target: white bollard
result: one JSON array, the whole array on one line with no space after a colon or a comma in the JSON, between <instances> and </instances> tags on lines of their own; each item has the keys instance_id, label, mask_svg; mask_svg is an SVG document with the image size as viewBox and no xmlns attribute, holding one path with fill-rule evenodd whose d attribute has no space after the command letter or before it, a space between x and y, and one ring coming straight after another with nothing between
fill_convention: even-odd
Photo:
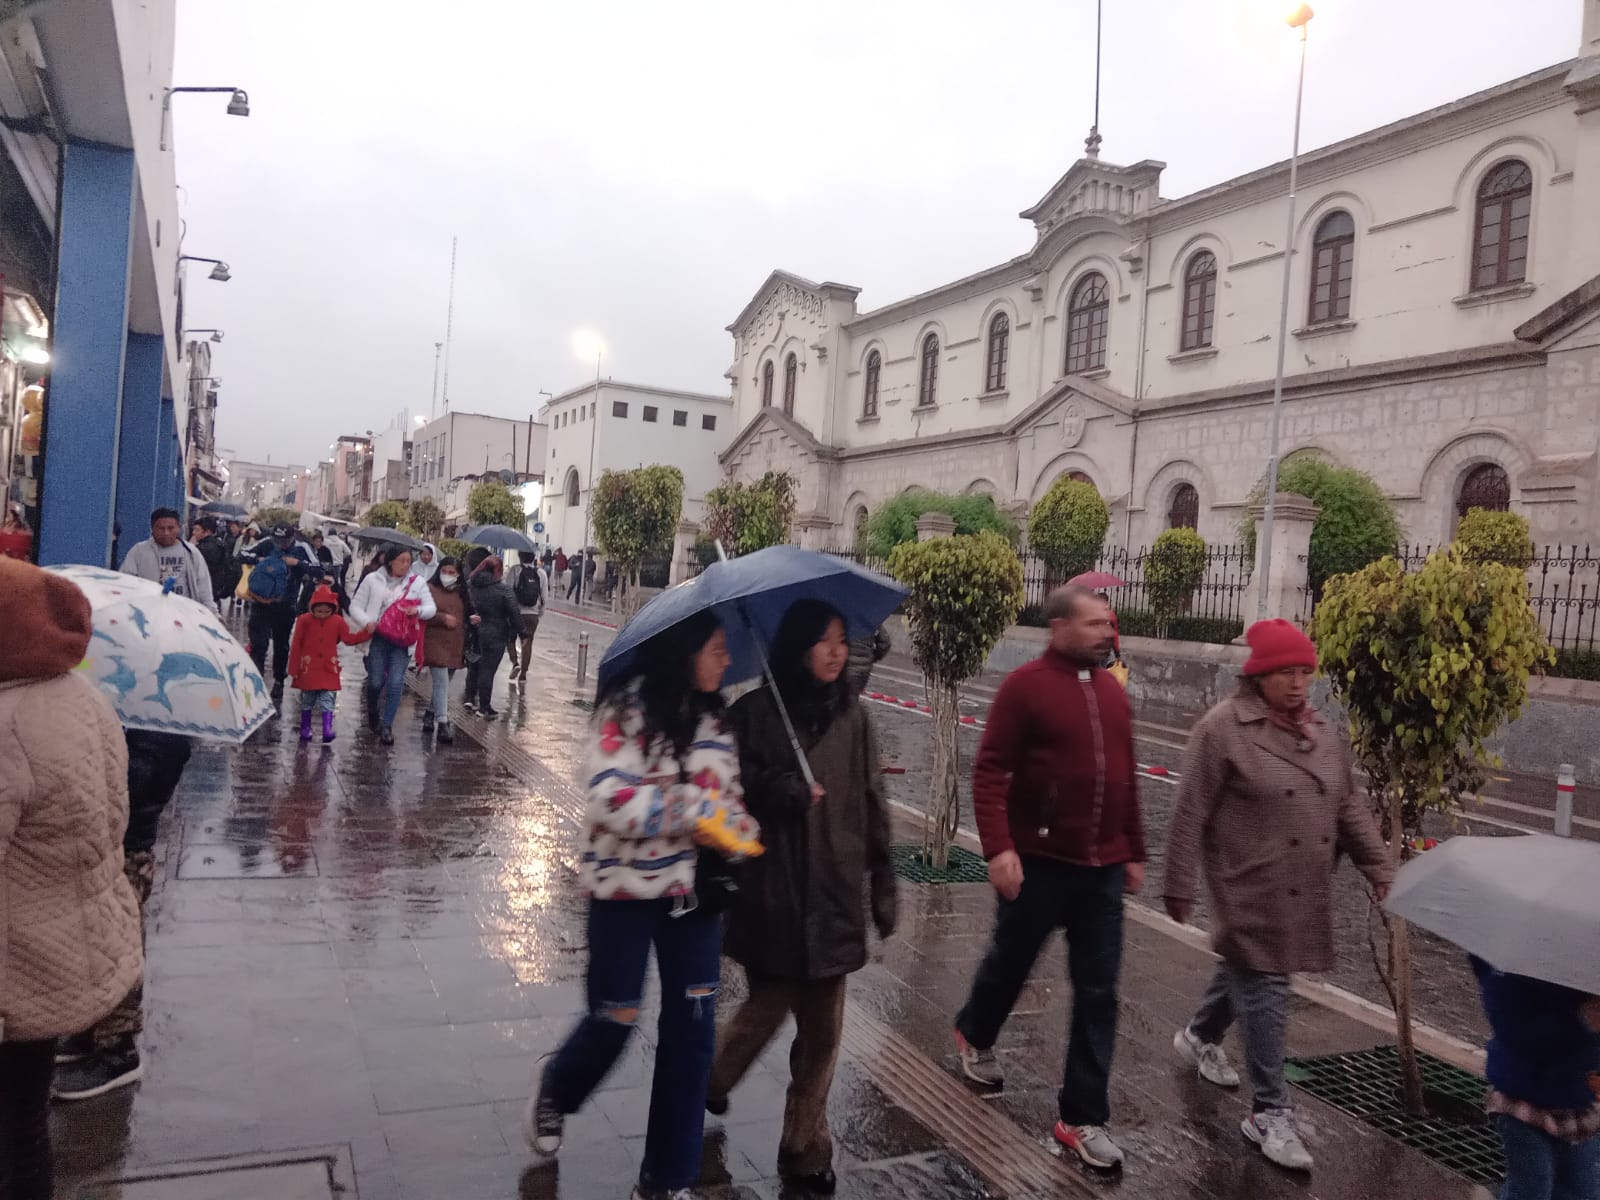
<instances>
[{"instance_id":1,"label":"white bollard","mask_svg":"<svg viewBox=\"0 0 1600 1200\"><path fill-rule=\"evenodd\" d=\"M580 631L578 637L576 676L576 686L581 690L586 682L590 634L586 631Z\"/></svg>"},{"instance_id":2,"label":"white bollard","mask_svg":"<svg viewBox=\"0 0 1600 1200\"><path fill-rule=\"evenodd\" d=\"M1575 768L1570 764L1561 764L1558 773L1554 829L1556 835L1569 838L1572 834L1573 801L1575 789Z\"/></svg>"}]
</instances>

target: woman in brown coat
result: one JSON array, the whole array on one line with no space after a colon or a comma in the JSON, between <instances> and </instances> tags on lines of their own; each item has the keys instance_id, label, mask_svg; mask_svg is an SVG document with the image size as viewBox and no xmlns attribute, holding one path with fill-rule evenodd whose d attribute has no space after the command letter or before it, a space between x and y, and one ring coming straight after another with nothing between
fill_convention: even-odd
<instances>
[{"instance_id":1,"label":"woman in brown coat","mask_svg":"<svg viewBox=\"0 0 1600 1200\"><path fill-rule=\"evenodd\" d=\"M454 672L465 667L465 650L468 626L477 622L469 591L462 581L459 561L452 556L440 559L428 585L437 612L427 623L421 649L421 665L429 669L431 681L431 705L422 713L423 734L433 732L436 720L439 743L453 743L453 731L449 721L448 686Z\"/></svg>"},{"instance_id":2,"label":"woman in brown coat","mask_svg":"<svg viewBox=\"0 0 1600 1200\"><path fill-rule=\"evenodd\" d=\"M889 851L889 821L870 722L844 674L848 655L845 622L830 606L802 599L787 611L773 645L772 670L817 783L807 785L769 688L744 696L731 711L739 748L745 804L761 825L765 854L740 867L741 893L729 915L725 952L746 968L750 996L719 1034L706 1107L716 1115L727 1111L728 1095L792 1013L797 1027L778 1155L779 1173L808 1190L831 1193L836 1185L826 1110L842 1029L846 977L866 964L869 918L882 939L894 933L896 891Z\"/></svg>"},{"instance_id":3,"label":"woman in brown coat","mask_svg":"<svg viewBox=\"0 0 1600 1200\"><path fill-rule=\"evenodd\" d=\"M1334 965L1330 892L1337 851L1346 851L1383 897L1393 874L1366 798L1352 780L1352 753L1345 730L1326 723L1306 700L1317 662L1313 643L1292 622L1258 621L1245 635L1251 650L1235 695L1216 706L1194 728L1186 751L1181 786L1169 837L1164 895L1169 916L1182 923L1190 917L1202 868L1211 898L1213 945L1222 960L1195 1017L1174 1039L1175 1049L1209 1081L1228 1088L1240 1082L1219 1044L1237 1015L1240 1020L1255 1103L1241 1130L1275 1164L1308 1171L1313 1163L1294 1126L1283 1070L1290 973L1326 971Z\"/></svg>"}]
</instances>

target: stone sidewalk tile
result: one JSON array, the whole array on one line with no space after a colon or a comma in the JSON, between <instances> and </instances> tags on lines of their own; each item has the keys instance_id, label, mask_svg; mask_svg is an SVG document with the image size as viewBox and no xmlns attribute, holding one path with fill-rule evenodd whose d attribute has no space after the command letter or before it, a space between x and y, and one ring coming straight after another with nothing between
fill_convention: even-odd
<instances>
[{"instance_id":1,"label":"stone sidewalk tile","mask_svg":"<svg viewBox=\"0 0 1600 1200\"><path fill-rule=\"evenodd\" d=\"M276 721L238 752L199 749L163 828L158 885L150 907L145 1081L138 1087L52 1114L64 1198L86 1179L125 1168L334 1145L347 1147L361 1198L625 1197L638 1165L654 1032L651 1017L591 1105L572 1120L559 1164L537 1164L522 1143L521 1113L539 1055L551 1050L583 1008L584 905L574 886L581 797L574 783L588 714L571 704L572 680L555 663L535 687L506 695L507 719L492 725L462 716L456 745L436 748L418 734L416 698L407 698L389 751L357 728L360 670L352 655L333 748L300 747L287 724ZM1013 1085L992 1101L969 1094L955 1076L949 1024L985 942L994 901L986 886L906 889L904 929L851 984L850 1038L892 1046L869 1061L845 1055L831 1105L843 1197L999 1195L952 1146L971 1133L960 1124L996 1120L997 1140L1064 1182L1038 1194L1089 1194L1103 1185L1052 1159L1047 1145L1069 996L1059 946L1045 955L999 1048ZM1170 1040L1209 971L1206 956L1130 922L1114 1104L1131 1163L1117 1191L1135 1197L1302 1196L1306 1185L1271 1170L1238 1136L1242 1102L1201 1085L1171 1059ZM787 1069L787 1034L765 1053L723 1120L709 1118L703 1180L709 1197L779 1197L774 1161ZM1308 1103L1317 1196L1409 1195L1449 1200L1474 1194L1458 1180L1338 1114ZM1297 1052L1372 1045L1371 1031L1298 1003L1291 1039ZM734 968L724 990L725 1010L737 1001L742 981Z\"/></svg>"}]
</instances>

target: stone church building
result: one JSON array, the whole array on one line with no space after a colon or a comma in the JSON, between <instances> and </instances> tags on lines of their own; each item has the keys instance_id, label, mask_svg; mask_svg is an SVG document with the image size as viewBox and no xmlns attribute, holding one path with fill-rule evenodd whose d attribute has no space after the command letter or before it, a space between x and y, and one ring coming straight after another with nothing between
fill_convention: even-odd
<instances>
[{"instance_id":1,"label":"stone church building","mask_svg":"<svg viewBox=\"0 0 1600 1200\"><path fill-rule=\"evenodd\" d=\"M774 271L730 326L736 355L729 371L738 432L721 457L736 479L787 468L800 480L799 539L808 546L849 545L869 508L912 486L990 495L1019 516L1063 473L1092 481L1113 506L1111 541L1138 548L1172 525L1194 525L1209 542L1232 542L1250 492L1265 471L1281 302L1287 161L1177 199L1160 196L1161 161L1114 165L1091 150L1021 216L1035 227L1033 249L1008 262L877 309L859 311L856 287ZM1447 540L1466 506L1510 508L1527 516L1540 543L1598 540L1597 437L1600 433L1600 0L1585 0L1580 57L1302 156L1292 254L1282 453L1312 451L1370 473L1395 501L1410 541Z\"/></svg>"}]
</instances>

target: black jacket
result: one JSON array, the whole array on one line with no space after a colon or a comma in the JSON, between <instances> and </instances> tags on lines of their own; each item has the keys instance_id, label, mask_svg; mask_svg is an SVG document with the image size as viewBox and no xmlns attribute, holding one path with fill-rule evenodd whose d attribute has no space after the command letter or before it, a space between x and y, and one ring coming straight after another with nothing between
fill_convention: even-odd
<instances>
[{"instance_id":1,"label":"black jacket","mask_svg":"<svg viewBox=\"0 0 1600 1200\"><path fill-rule=\"evenodd\" d=\"M195 545L207 567L212 583L213 598L220 599L232 595L242 572L231 552L231 543L215 533Z\"/></svg>"},{"instance_id":2,"label":"black jacket","mask_svg":"<svg viewBox=\"0 0 1600 1200\"><path fill-rule=\"evenodd\" d=\"M503 648L521 634L521 609L510 586L484 570L472 575L470 582L470 604L480 619L476 629L480 649Z\"/></svg>"},{"instance_id":3,"label":"black jacket","mask_svg":"<svg viewBox=\"0 0 1600 1200\"><path fill-rule=\"evenodd\" d=\"M894 932L897 890L890 856L890 821L880 782L880 765L868 713L850 694L818 736L800 735L813 772L827 794L814 806L769 689L762 687L739 700L729 712L740 750L740 768L746 808L760 822L765 853L741 866L741 894L728 917L726 953L747 967L788 979L823 979L856 971L867 962L867 916L863 890L870 884L872 918L882 938Z\"/></svg>"}]
</instances>

